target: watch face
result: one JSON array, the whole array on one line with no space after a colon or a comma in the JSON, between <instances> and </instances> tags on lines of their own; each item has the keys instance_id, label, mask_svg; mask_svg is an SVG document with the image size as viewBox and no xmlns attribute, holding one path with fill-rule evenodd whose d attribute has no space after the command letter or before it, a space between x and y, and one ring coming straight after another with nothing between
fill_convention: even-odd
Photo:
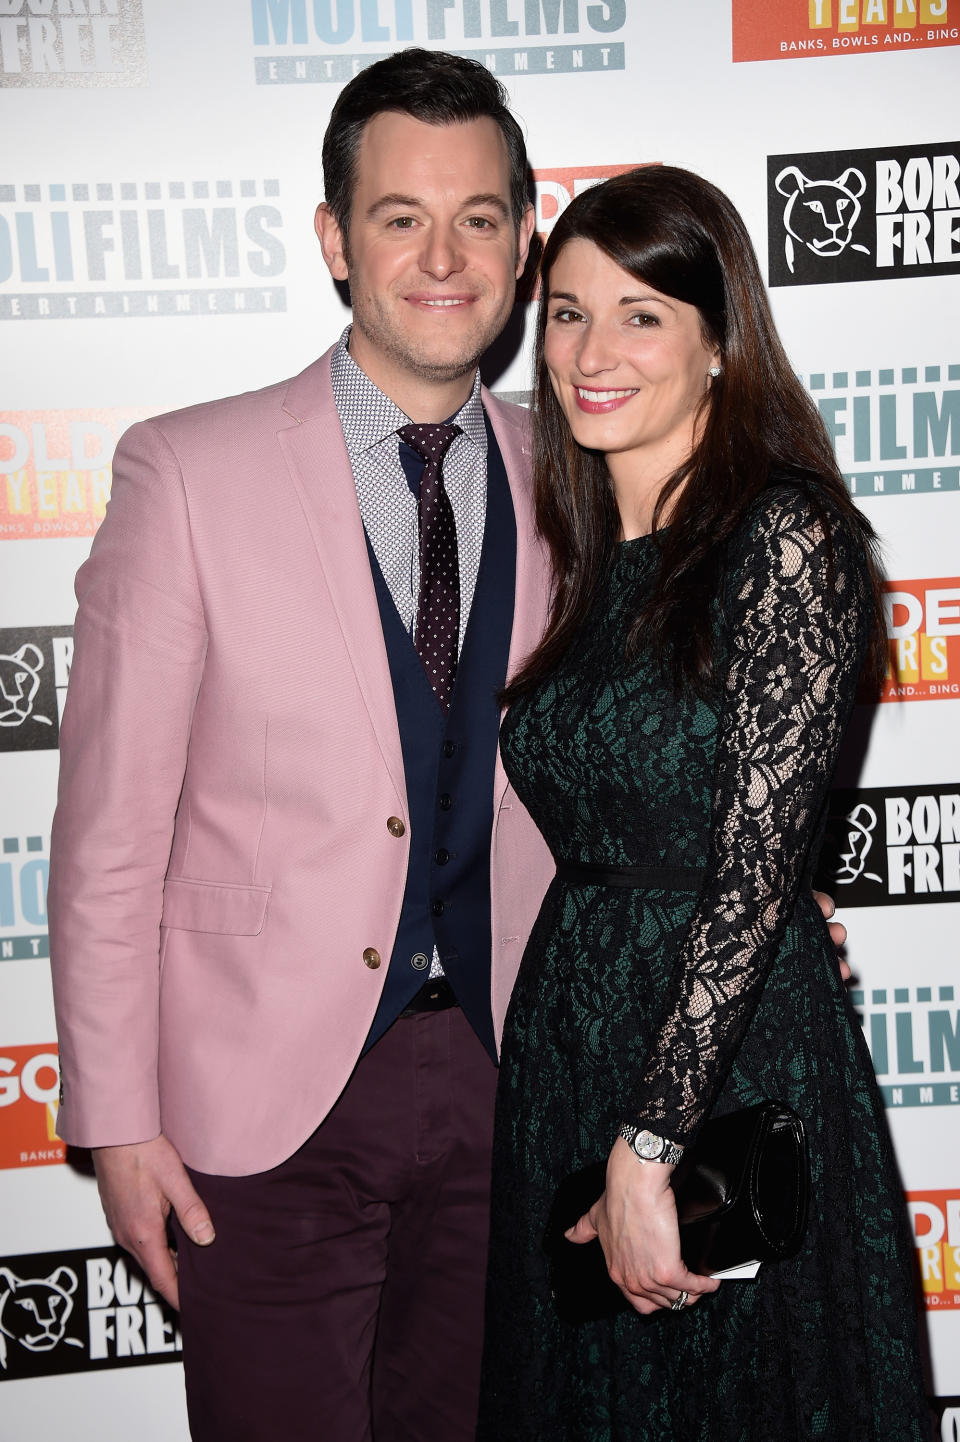
<instances>
[{"instance_id":1,"label":"watch face","mask_svg":"<svg viewBox=\"0 0 960 1442\"><path fill-rule=\"evenodd\" d=\"M658 1158L664 1149L664 1143L662 1138L646 1130L645 1130L638 1133L634 1145L634 1149L639 1156L647 1160L654 1160Z\"/></svg>"}]
</instances>

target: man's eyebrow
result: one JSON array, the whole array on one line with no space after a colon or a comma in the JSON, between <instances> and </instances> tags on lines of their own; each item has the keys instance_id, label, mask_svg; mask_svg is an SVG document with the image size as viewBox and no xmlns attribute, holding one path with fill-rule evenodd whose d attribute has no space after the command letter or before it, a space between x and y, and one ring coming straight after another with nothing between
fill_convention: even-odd
<instances>
[{"instance_id":1,"label":"man's eyebrow","mask_svg":"<svg viewBox=\"0 0 960 1442\"><path fill-rule=\"evenodd\" d=\"M484 207L496 209L503 217L509 216L509 206L502 196L495 192L475 194L466 198L462 203L461 208L466 209L476 207Z\"/></svg>"},{"instance_id":2,"label":"man's eyebrow","mask_svg":"<svg viewBox=\"0 0 960 1442\"><path fill-rule=\"evenodd\" d=\"M368 218L373 218L382 211L399 207L409 209L419 208L423 203L421 199L415 196L392 192L381 196L369 206L366 213Z\"/></svg>"},{"instance_id":3,"label":"man's eyebrow","mask_svg":"<svg viewBox=\"0 0 960 1442\"><path fill-rule=\"evenodd\" d=\"M392 191L380 197L369 206L366 215L367 219L374 219L384 211L400 208L410 210L419 209L425 205L424 198ZM509 206L502 196L495 192L475 194L464 198L459 204L459 209L471 209L477 207L494 208L505 218L509 215Z\"/></svg>"}]
</instances>

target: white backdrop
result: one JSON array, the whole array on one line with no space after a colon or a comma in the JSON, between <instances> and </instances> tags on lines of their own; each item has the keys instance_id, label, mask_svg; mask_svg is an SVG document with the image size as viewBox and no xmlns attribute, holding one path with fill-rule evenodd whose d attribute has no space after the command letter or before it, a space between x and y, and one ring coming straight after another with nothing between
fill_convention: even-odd
<instances>
[{"instance_id":1,"label":"white backdrop","mask_svg":"<svg viewBox=\"0 0 960 1442\"><path fill-rule=\"evenodd\" d=\"M132 418L291 376L329 344L346 321L312 235L322 133L339 87L363 62L410 42L471 53L504 78L528 136L543 231L576 190L623 167L657 161L689 166L722 186L742 210L758 248L787 350L830 423L850 486L885 540L896 673L881 706L860 709L839 800L841 865L832 882L848 926L855 982L914 1216L942 1437L960 1437L960 980L956 936L960 887L960 349L956 337L960 279L960 145L955 133L959 0L239 0L0 0L3 159L0 165L0 315L3 343L0 443L0 1374L0 1442L186 1439L175 1326L119 1261L102 1218L89 1168L55 1141L56 1049L45 932L45 874L56 781L56 721L69 673L74 576L104 509L114 439ZM514 356L490 370L496 390L515 397L528 390L530 313ZM42 1341L24 1331L17 1292L51 1312ZM264 523L270 523L270 476L264 476Z\"/></svg>"}]
</instances>

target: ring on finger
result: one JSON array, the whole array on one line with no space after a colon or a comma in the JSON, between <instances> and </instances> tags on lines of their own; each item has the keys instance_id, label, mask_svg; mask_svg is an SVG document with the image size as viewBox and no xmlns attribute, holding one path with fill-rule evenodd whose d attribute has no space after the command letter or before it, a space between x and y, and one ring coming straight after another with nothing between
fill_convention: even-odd
<instances>
[{"instance_id":1,"label":"ring on finger","mask_svg":"<svg viewBox=\"0 0 960 1442\"><path fill-rule=\"evenodd\" d=\"M687 1291L681 1291L677 1298L671 1303L671 1310L677 1312L682 1311L686 1305L689 1295Z\"/></svg>"}]
</instances>

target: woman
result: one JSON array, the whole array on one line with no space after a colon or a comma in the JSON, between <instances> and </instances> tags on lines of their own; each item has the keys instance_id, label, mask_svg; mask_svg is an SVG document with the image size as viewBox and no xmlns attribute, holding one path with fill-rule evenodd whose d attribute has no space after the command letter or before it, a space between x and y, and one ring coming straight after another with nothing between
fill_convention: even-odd
<instances>
[{"instance_id":1,"label":"woman","mask_svg":"<svg viewBox=\"0 0 960 1442\"><path fill-rule=\"evenodd\" d=\"M868 523L849 501L818 414L792 373L773 327L756 260L740 216L717 189L683 170L651 166L590 189L562 214L544 252L538 344L535 481L539 526L551 550L556 594L546 637L509 688L501 746L511 780L554 850L559 867L530 940L506 1024L498 1111L485 1384L479 1436L486 1442L618 1442L643 1438L701 1442L921 1442L929 1433L917 1362L908 1237L879 1091L810 888L825 797L863 663L881 666L880 589ZM689 1273L682 1262L669 1172L706 1117L768 1098L788 1103L804 1118L811 1152L812 1200L803 1250L795 1260L762 1267L756 1282L719 1282ZM581 1244L599 1234L610 1273L632 1306L615 1317L578 1325L560 1322L551 1303L541 1237L556 1184L607 1153L606 1191L570 1236Z\"/></svg>"}]
</instances>

